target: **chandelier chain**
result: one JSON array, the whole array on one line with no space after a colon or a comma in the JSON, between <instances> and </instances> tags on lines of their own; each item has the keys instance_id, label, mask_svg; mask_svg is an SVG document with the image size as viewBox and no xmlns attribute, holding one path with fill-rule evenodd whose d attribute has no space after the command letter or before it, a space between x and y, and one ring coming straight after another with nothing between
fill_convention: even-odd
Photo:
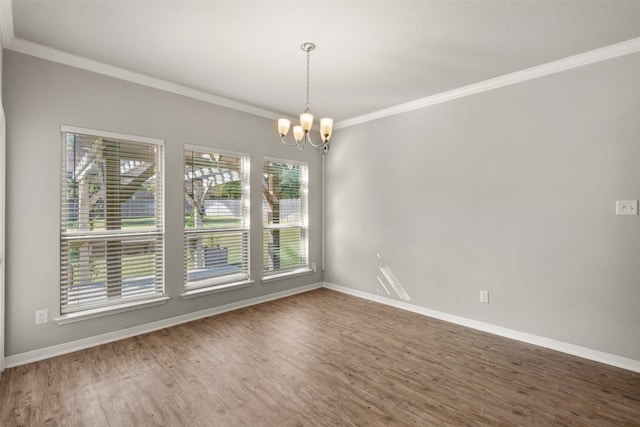
<instances>
[{"instance_id":1,"label":"chandelier chain","mask_svg":"<svg viewBox=\"0 0 640 427\"><path fill-rule=\"evenodd\" d=\"M307 49L306 74L306 107L305 111L310 113L310 53L311 49Z\"/></svg>"}]
</instances>

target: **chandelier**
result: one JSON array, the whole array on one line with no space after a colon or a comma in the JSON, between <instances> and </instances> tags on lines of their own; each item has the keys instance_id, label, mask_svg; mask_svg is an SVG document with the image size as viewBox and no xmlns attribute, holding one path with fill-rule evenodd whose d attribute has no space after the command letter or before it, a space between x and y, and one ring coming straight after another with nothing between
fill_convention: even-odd
<instances>
[{"instance_id":1,"label":"chandelier","mask_svg":"<svg viewBox=\"0 0 640 427\"><path fill-rule=\"evenodd\" d=\"M316 48L315 44L310 42L306 42L301 45L301 49L307 54L306 71L306 108L300 116L300 125L293 126L293 132L294 142L287 142L285 138L289 130L291 124L290 120L283 118L278 119L278 130L284 144L290 146L297 146L301 151L307 143L315 149L327 152L329 148L329 141L332 133L333 121L331 118L322 118L320 121L320 130L321 142L316 144L310 139L310 131L313 125L313 116L310 109L309 88L310 52Z\"/></svg>"}]
</instances>

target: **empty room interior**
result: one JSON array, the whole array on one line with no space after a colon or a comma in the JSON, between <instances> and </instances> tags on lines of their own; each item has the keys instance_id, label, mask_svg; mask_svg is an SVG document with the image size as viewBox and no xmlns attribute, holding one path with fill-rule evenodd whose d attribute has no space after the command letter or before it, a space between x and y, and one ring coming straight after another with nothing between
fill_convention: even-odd
<instances>
[{"instance_id":1,"label":"empty room interior","mask_svg":"<svg viewBox=\"0 0 640 427\"><path fill-rule=\"evenodd\" d=\"M0 0L0 108L0 426L300 426L477 425L638 426L640 414L640 1L279 1L61 1Z\"/></svg>"}]
</instances>

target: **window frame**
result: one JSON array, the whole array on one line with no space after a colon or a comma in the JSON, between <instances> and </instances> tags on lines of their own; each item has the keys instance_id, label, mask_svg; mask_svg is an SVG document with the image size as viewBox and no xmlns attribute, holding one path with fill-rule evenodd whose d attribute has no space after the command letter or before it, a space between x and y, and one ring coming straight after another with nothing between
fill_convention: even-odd
<instances>
[{"instance_id":1,"label":"window frame","mask_svg":"<svg viewBox=\"0 0 640 427\"><path fill-rule=\"evenodd\" d=\"M309 259L309 209L308 205L309 195L309 176L310 172L308 163L303 161L266 156L262 158L262 191L263 189L261 223L263 244L262 247L263 260L262 277L262 282L269 282L289 277L305 274L312 272ZM290 164L298 165L302 168L300 180L300 221L296 224L285 225L265 224L264 219L265 213L265 203L269 204L265 199L264 175L266 171L267 162L271 163ZM266 268L268 261L265 251L265 231L274 229L282 230L293 229L300 229L302 244L301 252L299 255L303 261L297 266L288 268L272 269L267 270Z\"/></svg>"},{"instance_id":2,"label":"window frame","mask_svg":"<svg viewBox=\"0 0 640 427\"><path fill-rule=\"evenodd\" d=\"M187 151L195 151L212 156L216 154L224 156L237 157L241 163L240 180L242 192L241 205L241 223L240 227L216 228L187 228L186 223L183 223L184 280L182 298L185 299L249 286L254 283L251 279L250 258L251 239L250 238L251 228L250 205L250 156L246 153L220 149L214 147L189 144L185 144L183 148L183 173L186 181L187 170L186 157ZM224 233L244 233L243 239L245 247L241 248L242 263L240 272L233 273L196 280L188 281L188 275L189 271L187 254L190 236L223 234Z\"/></svg>"},{"instance_id":3,"label":"window frame","mask_svg":"<svg viewBox=\"0 0 640 427\"><path fill-rule=\"evenodd\" d=\"M166 234L164 206L165 202L165 173L164 140L160 139L64 125L60 125L61 145L60 225L60 267L59 302L60 316L53 319L59 324L63 324L165 303L169 299L165 294L166 264L165 256ZM137 228L127 231L122 228L111 230L69 230L67 221L68 217L68 203L74 203L68 196L67 134L73 134L115 142L122 142L142 147L152 145L155 151L154 158L154 227L149 229ZM68 249L71 242L110 241L138 243L141 238L154 242L153 259L153 291L132 296L122 296L122 287L119 288L119 296L108 295L106 300L90 302L78 302L71 305L64 295L73 286L67 278L70 267ZM122 262L124 253L118 259Z\"/></svg>"}]
</instances>

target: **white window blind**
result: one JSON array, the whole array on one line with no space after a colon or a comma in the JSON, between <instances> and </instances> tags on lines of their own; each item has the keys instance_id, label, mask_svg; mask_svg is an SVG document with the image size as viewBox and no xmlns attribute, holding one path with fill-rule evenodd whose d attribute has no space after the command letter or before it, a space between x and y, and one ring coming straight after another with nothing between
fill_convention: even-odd
<instances>
[{"instance_id":1,"label":"white window blind","mask_svg":"<svg viewBox=\"0 0 640 427\"><path fill-rule=\"evenodd\" d=\"M61 267L60 304L62 314L158 297L164 294L163 250L164 246L163 193L163 142L158 140L62 126L62 151L60 263Z\"/></svg>"},{"instance_id":2,"label":"white window blind","mask_svg":"<svg viewBox=\"0 0 640 427\"><path fill-rule=\"evenodd\" d=\"M185 290L208 288L249 279L249 157L243 154L226 152L204 147L185 146L184 156L185 172L184 178L185 198L185 250Z\"/></svg>"},{"instance_id":3,"label":"white window blind","mask_svg":"<svg viewBox=\"0 0 640 427\"><path fill-rule=\"evenodd\" d=\"M308 267L308 226L307 203L307 185L308 169L307 164L286 160L264 158L263 167L263 271L265 275L290 272Z\"/></svg>"}]
</instances>

